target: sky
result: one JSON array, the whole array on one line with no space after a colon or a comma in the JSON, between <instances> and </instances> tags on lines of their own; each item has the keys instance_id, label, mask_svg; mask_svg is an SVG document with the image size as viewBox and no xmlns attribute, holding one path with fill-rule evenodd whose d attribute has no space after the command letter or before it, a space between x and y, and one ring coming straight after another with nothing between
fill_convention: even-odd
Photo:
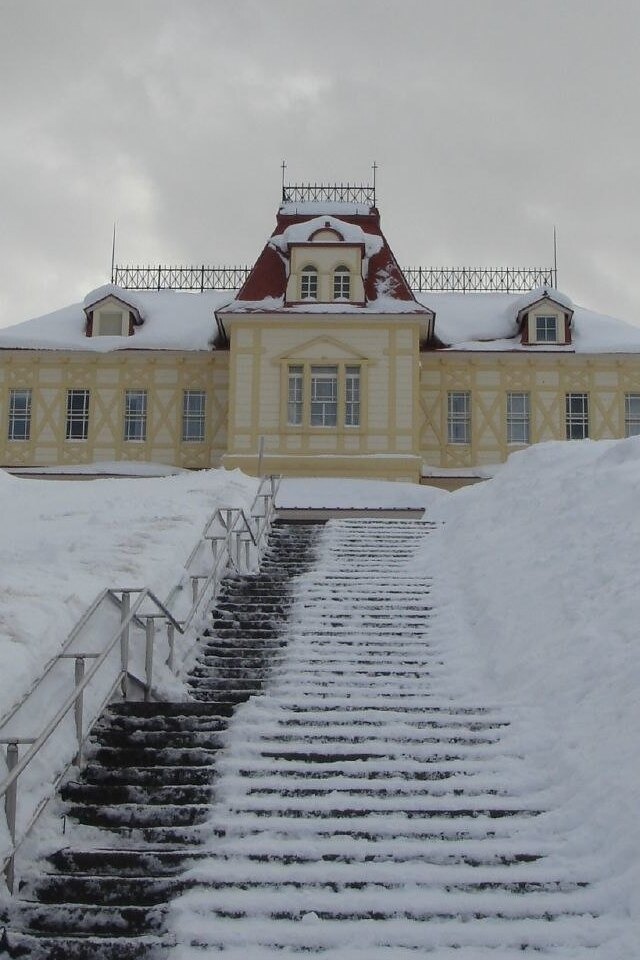
<instances>
[{"instance_id":1,"label":"sky","mask_svg":"<svg viewBox=\"0 0 640 960\"><path fill-rule=\"evenodd\" d=\"M559 286L577 303L640 324L640 221L636 223L640 135L638 115L640 8L633 0L190 0L0 0L0 327L73 303L109 279L113 224L117 223L117 263L251 265L273 227L280 194L282 160L287 162L287 181L367 182L377 162L377 198L385 234L402 266L548 266L553 260L553 227L558 231Z\"/></svg>"}]
</instances>

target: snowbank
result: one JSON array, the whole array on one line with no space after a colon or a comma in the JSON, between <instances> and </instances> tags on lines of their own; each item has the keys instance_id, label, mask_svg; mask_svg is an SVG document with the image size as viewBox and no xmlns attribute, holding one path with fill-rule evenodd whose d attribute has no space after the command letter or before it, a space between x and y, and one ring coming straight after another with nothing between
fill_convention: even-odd
<instances>
[{"instance_id":1,"label":"snowbank","mask_svg":"<svg viewBox=\"0 0 640 960\"><path fill-rule=\"evenodd\" d=\"M3 533L0 548L1 593L0 598L0 716L16 702L56 652L85 609L102 589L109 586L151 586L162 599L180 578L184 564L207 519L217 506L251 506L257 483L239 472L210 471L149 479L99 479L89 483L19 479L0 471L0 514L3 518Z\"/></svg>"},{"instance_id":2,"label":"snowbank","mask_svg":"<svg viewBox=\"0 0 640 960\"><path fill-rule=\"evenodd\" d=\"M459 683L487 699L510 700L516 709L529 711L545 745L540 761L562 787L557 816L582 827L571 831L571 842L604 858L610 875L606 887L617 910L630 911L640 925L640 673L640 569L637 558L640 541L640 437L622 441L546 443L513 455L494 480L456 492L434 504L429 517L447 522L423 549L422 562L436 574L433 595L439 628L459 666Z\"/></svg>"}]
</instances>

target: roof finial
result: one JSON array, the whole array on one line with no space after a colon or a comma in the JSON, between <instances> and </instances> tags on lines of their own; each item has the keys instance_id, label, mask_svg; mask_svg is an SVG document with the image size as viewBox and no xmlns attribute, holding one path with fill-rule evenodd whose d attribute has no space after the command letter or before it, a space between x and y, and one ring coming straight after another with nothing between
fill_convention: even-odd
<instances>
[{"instance_id":1,"label":"roof finial","mask_svg":"<svg viewBox=\"0 0 640 960\"><path fill-rule=\"evenodd\" d=\"M373 206L376 207L376 173L378 166L375 160L372 165L373 177Z\"/></svg>"},{"instance_id":2,"label":"roof finial","mask_svg":"<svg viewBox=\"0 0 640 960\"><path fill-rule=\"evenodd\" d=\"M558 268L557 263L557 228L554 224L553 233L553 243L554 265L553 272L554 288L558 290L557 272Z\"/></svg>"},{"instance_id":3,"label":"roof finial","mask_svg":"<svg viewBox=\"0 0 640 960\"><path fill-rule=\"evenodd\" d=\"M113 227L112 246L111 269L111 282L113 285L115 278L115 261L116 239L116 222L114 219Z\"/></svg>"},{"instance_id":4,"label":"roof finial","mask_svg":"<svg viewBox=\"0 0 640 960\"><path fill-rule=\"evenodd\" d=\"M286 162L284 159L281 164L282 174L282 201L283 203L287 201L287 198L285 190L285 178Z\"/></svg>"}]
</instances>

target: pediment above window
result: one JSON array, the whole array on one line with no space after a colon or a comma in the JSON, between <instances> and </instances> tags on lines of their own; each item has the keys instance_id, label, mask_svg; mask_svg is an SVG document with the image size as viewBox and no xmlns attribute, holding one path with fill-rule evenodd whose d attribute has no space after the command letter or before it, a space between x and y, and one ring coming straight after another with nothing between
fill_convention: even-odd
<instances>
[{"instance_id":1,"label":"pediment above window","mask_svg":"<svg viewBox=\"0 0 640 960\"><path fill-rule=\"evenodd\" d=\"M277 361L299 361L310 360L314 361L329 360L336 362L342 361L363 363L369 359L337 339L332 337L318 337L298 345L277 357Z\"/></svg>"}]
</instances>

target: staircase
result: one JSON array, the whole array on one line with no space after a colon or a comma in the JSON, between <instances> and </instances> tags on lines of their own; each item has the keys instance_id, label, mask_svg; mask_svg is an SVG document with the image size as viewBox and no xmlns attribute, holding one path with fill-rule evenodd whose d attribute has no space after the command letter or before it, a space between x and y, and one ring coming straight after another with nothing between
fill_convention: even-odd
<instances>
[{"instance_id":1,"label":"staircase","mask_svg":"<svg viewBox=\"0 0 640 960\"><path fill-rule=\"evenodd\" d=\"M180 703L115 702L94 729L93 748L80 780L63 786L61 812L67 819L67 845L25 875L8 917L3 956L27 956L36 960L140 958L161 954L167 901L185 887L181 874L186 858L197 859L204 825L210 815L216 792L216 763L230 719L237 705L262 690L282 643L281 634L291 605L290 578L310 563L318 528L306 526L275 526L258 576L236 575L224 580L210 628L202 639L199 657L188 678L194 700Z\"/></svg>"},{"instance_id":2,"label":"staircase","mask_svg":"<svg viewBox=\"0 0 640 960\"><path fill-rule=\"evenodd\" d=\"M609 958L599 951L612 933L587 865L568 856L546 812L546 771L532 771L523 756L515 717L497 705L460 701L429 602L430 580L412 559L431 526L422 522L355 520L329 523L323 531L305 526L274 528L261 574L227 581L188 681L194 698L186 704L115 704L96 731L94 753L80 782L65 786L69 844L26 880L10 921L9 946L34 958L155 958L202 960L220 954L227 960L283 960L311 955L327 960L400 960L429 955L441 960L514 960L526 954L567 960Z\"/></svg>"},{"instance_id":3,"label":"staircase","mask_svg":"<svg viewBox=\"0 0 640 960\"><path fill-rule=\"evenodd\" d=\"M322 535L319 563L293 585L296 598L288 628L286 654L274 668L268 693L245 704L236 714L217 767L216 801L203 856L185 872L186 891L171 904L168 926L178 946L170 956L176 960L202 960L220 953L228 960L316 956L336 960L387 960L432 955L438 958L511 960L525 953L560 958L591 957L611 931L600 916L588 873L564 856L544 814L544 770L534 777L524 762L510 719L499 706L462 702L447 693L454 686L431 623L429 580L411 560L430 527L422 522L364 521L330 522Z\"/></svg>"}]
</instances>

